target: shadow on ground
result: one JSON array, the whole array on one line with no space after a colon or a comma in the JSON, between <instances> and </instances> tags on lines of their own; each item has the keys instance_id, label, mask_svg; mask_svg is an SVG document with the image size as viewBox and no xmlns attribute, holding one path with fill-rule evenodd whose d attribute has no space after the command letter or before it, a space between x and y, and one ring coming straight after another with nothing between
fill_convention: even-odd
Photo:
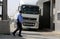
<instances>
[{"instance_id":1,"label":"shadow on ground","mask_svg":"<svg viewBox=\"0 0 60 39\"><path fill-rule=\"evenodd\" d=\"M40 32L52 32L52 30L48 29L43 29L39 30L35 29L23 29L23 31L29 31Z\"/></svg>"}]
</instances>

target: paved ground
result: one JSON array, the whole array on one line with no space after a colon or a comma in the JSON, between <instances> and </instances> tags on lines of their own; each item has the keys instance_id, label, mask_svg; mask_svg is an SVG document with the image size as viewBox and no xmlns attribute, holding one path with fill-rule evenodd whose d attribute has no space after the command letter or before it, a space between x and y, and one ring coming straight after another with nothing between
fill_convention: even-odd
<instances>
[{"instance_id":1,"label":"paved ground","mask_svg":"<svg viewBox=\"0 0 60 39\"><path fill-rule=\"evenodd\" d=\"M31 31L33 32L29 31L22 31L22 36L24 37L19 37L17 32L16 36L11 35L13 34L9 35L0 35L0 39L60 39L60 36L48 35L40 34L39 32L35 32Z\"/></svg>"}]
</instances>

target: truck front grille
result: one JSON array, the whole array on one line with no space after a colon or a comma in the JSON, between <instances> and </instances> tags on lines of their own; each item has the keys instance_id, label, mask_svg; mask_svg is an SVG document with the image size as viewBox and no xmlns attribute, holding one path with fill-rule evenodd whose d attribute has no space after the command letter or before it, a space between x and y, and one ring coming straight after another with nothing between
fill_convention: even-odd
<instances>
[{"instance_id":1,"label":"truck front grille","mask_svg":"<svg viewBox=\"0 0 60 39\"><path fill-rule=\"evenodd\" d=\"M23 25L26 26L34 26L35 24L36 23L27 22L23 22Z\"/></svg>"},{"instance_id":2,"label":"truck front grille","mask_svg":"<svg viewBox=\"0 0 60 39\"><path fill-rule=\"evenodd\" d=\"M36 20L36 18L33 18L23 17L24 20Z\"/></svg>"},{"instance_id":3,"label":"truck front grille","mask_svg":"<svg viewBox=\"0 0 60 39\"><path fill-rule=\"evenodd\" d=\"M37 19L35 18L33 18L23 17L24 20L23 25L26 26L35 26L35 23Z\"/></svg>"}]
</instances>

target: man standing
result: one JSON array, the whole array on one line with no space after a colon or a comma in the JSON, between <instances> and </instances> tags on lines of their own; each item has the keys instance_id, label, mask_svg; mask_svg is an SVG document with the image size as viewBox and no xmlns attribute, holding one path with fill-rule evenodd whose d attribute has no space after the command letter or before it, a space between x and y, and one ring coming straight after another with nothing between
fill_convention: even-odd
<instances>
[{"instance_id":1,"label":"man standing","mask_svg":"<svg viewBox=\"0 0 60 39\"><path fill-rule=\"evenodd\" d=\"M21 33L22 29L23 18L22 15L22 11L20 11L17 18L17 28L13 33L14 37L15 35L15 34L19 29L19 34L17 34L21 37L22 37Z\"/></svg>"}]
</instances>

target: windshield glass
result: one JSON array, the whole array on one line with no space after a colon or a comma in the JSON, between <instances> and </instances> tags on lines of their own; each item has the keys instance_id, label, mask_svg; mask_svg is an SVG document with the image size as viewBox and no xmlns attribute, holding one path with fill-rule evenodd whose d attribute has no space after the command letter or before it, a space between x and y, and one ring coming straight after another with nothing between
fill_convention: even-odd
<instances>
[{"instance_id":1,"label":"windshield glass","mask_svg":"<svg viewBox=\"0 0 60 39\"><path fill-rule=\"evenodd\" d=\"M26 5L22 5L21 9L22 11L23 12L29 14L39 14L39 7L38 6Z\"/></svg>"}]
</instances>

